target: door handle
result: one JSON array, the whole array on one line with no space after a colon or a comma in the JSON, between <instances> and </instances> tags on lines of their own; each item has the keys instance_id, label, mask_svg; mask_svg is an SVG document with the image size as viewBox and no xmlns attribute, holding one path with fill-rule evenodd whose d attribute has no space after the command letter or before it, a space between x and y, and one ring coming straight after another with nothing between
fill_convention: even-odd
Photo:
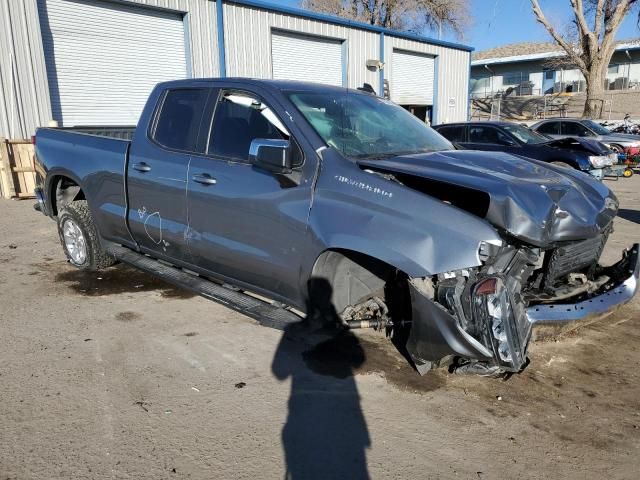
<instances>
[{"instance_id":1,"label":"door handle","mask_svg":"<svg viewBox=\"0 0 640 480\"><path fill-rule=\"evenodd\" d=\"M140 172L147 172L151 170L151 167L147 164L144 162L141 162L133 164L132 168Z\"/></svg>"},{"instance_id":2,"label":"door handle","mask_svg":"<svg viewBox=\"0 0 640 480\"><path fill-rule=\"evenodd\" d=\"M202 173L204 174L197 174L193 175L192 179L196 182L205 185L215 185L217 182L217 180L206 173Z\"/></svg>"}]
</instances>

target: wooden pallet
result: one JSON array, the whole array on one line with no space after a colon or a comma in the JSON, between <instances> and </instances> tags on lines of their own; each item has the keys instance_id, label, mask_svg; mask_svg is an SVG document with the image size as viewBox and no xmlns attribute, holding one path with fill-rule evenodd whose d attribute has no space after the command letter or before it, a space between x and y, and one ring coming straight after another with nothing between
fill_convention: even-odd
<instances>
[{"instance_id":1,"label":"wooden pallet","mask_svg":"<svg viewBox=\"0 0 640 480\"><path fill-rule=\"evenodd\" d=\"M36 182L35 176L34 155L34 149L30 140L16 140L0 139L0 197L5 198L34 198L34 190Z\"/></svg>"}]
</instances>

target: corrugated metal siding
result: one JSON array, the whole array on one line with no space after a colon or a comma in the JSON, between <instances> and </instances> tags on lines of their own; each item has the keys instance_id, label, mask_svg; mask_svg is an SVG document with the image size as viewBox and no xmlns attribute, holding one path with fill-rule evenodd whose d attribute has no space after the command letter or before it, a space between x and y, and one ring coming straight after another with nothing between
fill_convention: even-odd
<instances>
[{"instance_id":1,"label":"corrugated metal siding","mask_svg":"<svg viewBox=\"0 0 640 480\"><path fill-rule=\"evenodd\" d=\"M69 2L65 0L46 0L41 3L40 18L51 96L53 116L63 126L88 125L135 125L150 93L157 83L187 77L185 34L182 14L161 10L153 10L134 5L97 1Z\"/></svg>"},{"instance_id":2,"label":"corrugated metal siding","mask_svg":"<svg viewBox=\"0 0 640 480\"><path fill-rule=\"evenodd\" d=\"M469 88L469 70L470 52L399 38L388 35L385 38L385 59L391 59L393 49L412 51L433 55L438 57L436 73L437 77L437 88L434 94L434 104L438 119L434 119L434 123L445 123L467 120L467 115ZM393 91L391 61L387 60L384 71L385 78L389 80L392 93ZM449 104L451 98L453 106Z\"/></svg>"},{"instance_id":3,"label":"corrugated metal siding","mask_svg":"<svg viewBox=\"0 0 640 480\"><path fill-rule=\"evenodd\" d=\"M272 48L273 78L278 79L297 80L322 83L338 86L342 86L343 78L343 43L339 40L329 39L322 37L284 33L279 31L274 31L271 38ZM316 68L319 64L324 65L322 69Z\"/></svg>"},{"instance_id":4,"label":"corrugated metal siding","mask_svg":"<svg viewBox=\"0 0 640 480\"><path fill-rule=\"evenodd\" d=\"M26 138L34 132L36 126L46 124L51 117L51 112L43 49L38 20L36 0L2 0L0 4L0 137Z\"/></svg>"},{"instance_id":5,"label":"corrugated metal siding","mask_svg":"<svg viewBox=\"0 0 640 480\"><path fill-rule=\"evenodd\" d=\"M38 0L0 0L0 136L17 138L30 136L38 126L45 126L52 117L51 108L37 4ZM127 0L132 3L186 13L189 31L192 73L194 77L218 77L218 57L216 27L216 2L211 0ZM18 80L12 88L12 52L16 53L13 72L14 78Z\"/></svg>"},{"instance_id":6,"label":"corrugated metal siding","mask_svg":"<svg viewBox=\"0 0 640 480\"><path fill-rule=\"evenodd\" d=\"M152 7L162 8L187 13L186 19L189 26L190 42L193 77L215 77L219 76L216 25L216 0L125 0L128 2L140 4Z\"/></svg>"},{"instance_id":7,"label":"corrugated metal siding","mask_svg":"<svg viewBox=\"0 0 640 480\"><path fill-rule=\"evenodd\" d=\"M391 97L393 101L402 105L433 105L434 69L434 57L401 50L394 50L391 63L392 65L392 82Z\"/></svg>"},{"instance_id":8,"label":"corrugated metal siding","mask_svg":"<svg viewBox=\"0 0 640 480\"><path fill-rule=\"evenodd\" d=\"M367 82L377 89L378 85L378 72L366 69L366 60L379 58L379 34L297 16L274 12L268 12L257 8L236 4L224 4L226 60L227 76L234 76L260 78L271 78L272 73L271 56L271 31L275 29L324 36L346 41L347 55L347 78L349 87L358 87ZM322 65L318 63L318 69L323 69Z\"/></svg>"},{"instance_id":9,"label":"corrugated metal siding","mask_svg":"<svg viewBox=\"0 0 640 480\"><path fill-rule=\"evenodd\" d=\"M1 0L0 5L0 136L26 137L33 133L37 126L45 125L52 117L36 0ZM379 59L379 33L372 32L290 14L278 13L236 4L225 4L224 9L228 75L271 78L271 44L270 37L272 28L333 37L347 41L348 85L356 88L366 82L379 89L378 72L366 68L367 59ZM394 48L426 53L438 56L438 84L436 105L439 122L466 120L469 76L469 52L396 37L388 33L385 38L385 78L391 80L391 55ZM192 71L194 77L214 77L219 74L216 26L216 2L212 0L127 0L133 3L187 13L189 31ZM15 53L15 77L19 80L12 89L11 51ZM449 98L455 99L455 107L448 107ZM13 126L9 126L13 115Z\"/></svg>"}]
</instances>

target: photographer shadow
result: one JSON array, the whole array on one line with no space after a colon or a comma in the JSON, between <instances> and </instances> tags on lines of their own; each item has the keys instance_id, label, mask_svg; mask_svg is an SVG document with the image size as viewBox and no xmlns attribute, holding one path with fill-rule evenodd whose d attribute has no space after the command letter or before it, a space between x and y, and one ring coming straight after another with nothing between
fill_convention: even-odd
<instances>
[{"instance_id":1,"label":"photographer shadow","mask_svg":"<svg viewBox=\"0 0 640 480\"><path fill-rule=\"evenodd\" d=\"M357 337L351 332L343 328L331 302L332 290L328 280L316 278L309 281L309 301L305 320L288 326L284 332L272 362L272 372L281 382L291 377L291 390L288 405L288 417L282 431L282 441L286 464L285 479L351 479L356 480L369 478L366 459L366 449L372 444L360 403L360 398L353 372L365 362L365 353Z\"/></svg>"}]
</instances>

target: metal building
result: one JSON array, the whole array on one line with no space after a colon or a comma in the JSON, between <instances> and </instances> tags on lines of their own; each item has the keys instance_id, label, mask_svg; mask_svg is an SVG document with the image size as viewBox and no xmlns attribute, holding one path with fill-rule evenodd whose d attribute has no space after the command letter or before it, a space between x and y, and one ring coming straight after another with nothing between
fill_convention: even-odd
<instances>
[{"instance_id":1,"label":"metal building","mask_svg":"<svg viewBox=\"0 0 640 480\"><path fill-rule=\"evenodd\" d=\"M356 88L368 83L383 95L386 84L392 99L424 119L437 123L466 120L467 114L471 47L389 30L339 18L252 0L0 0L0 136L12 138L28 137L37 128L55 120L62 126L134 126L150 90L158 82L175 78L233 76L306 80Z\"/></svg>"}]
</instances>

